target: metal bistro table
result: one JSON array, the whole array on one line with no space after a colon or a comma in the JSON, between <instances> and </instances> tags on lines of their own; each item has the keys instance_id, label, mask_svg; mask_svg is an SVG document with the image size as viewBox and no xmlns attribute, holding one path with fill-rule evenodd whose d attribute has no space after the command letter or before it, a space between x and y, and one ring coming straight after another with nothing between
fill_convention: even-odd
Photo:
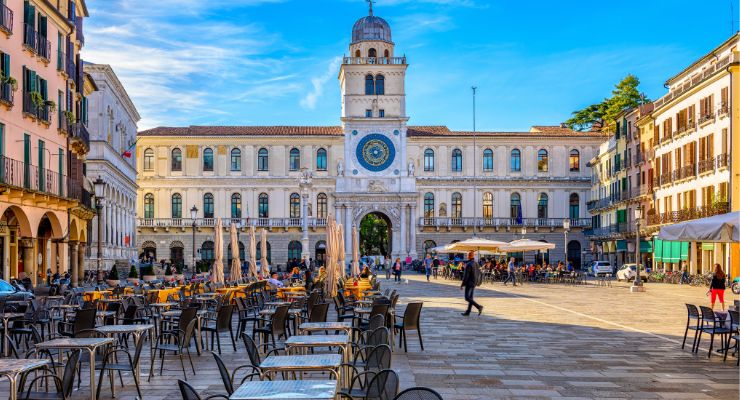
<instances>
[{"instance_id":1,"label":"metal bistro table","mask_svg":"<svg viewBox=\"0 0 740 400\"><path fill-rule=\"evenodd\" d=\"M6 376L10 382L10 400L17 400L17 379L19 375L27 371L32 370L47 365L50 360L28 359L10 359L4 358L0 360L0 376Z\"/></svg>"},{"instance_id":2,"label":"metal bistro table","mask_svg":"<svg viewBox=\"0 0 740 400\"><path fill-rule=\"evenodd\" d=\"M303 349L338 346L342 351L342 362L349 363L351 350L350 343L350 335L295 335L297 336L292 336L285 341L286 350L289 352L294 349ZM349 382L344 383L349 384Z\"/></svg>"},{"instance_id":3,"label":"metal bistro table","mask_svg":"<svg viewBox=\"0 0 740 400\"><path fill-rule=\"evenodd\" d=\"M8 335L9 323L11 319L20 318L24 317L25 314L21 313L1 313L0 317L3 321L4 333L3 342L3 346L4 356L7 357L9 356L9 350Z\"/></svg>"},{"instance_id":4,"label":"metal bistro table","mask_svg":"<svg viewBox=\"0 0 740 400\"><path fill-rule=\"evenodd\" d=\"M139 340L143 340L142 336L145 332L149 332L150 338L150 343L153 344L154 340L151 333L155 326L152 324L133 324L129 325L106 325L95 328L95 330L105 335L110 338L116 334L126 334L131 333L134 337L134 342L136 346ZM136 373L137 377L140 376L140 362L136 367ZM151 356L154 355L152 351Z\"/></svg>"},{"instance_id":5,"label":"metal bistro table","mask_svg":"<svg viewBox=\"0 0 740 400\"><path fill-rule=\"evenodd\" d=\"M95 352L99 347L115 343L115 339L109 338L61 338L35 344L36 349L56 349L61 350L80 349L87 350L89 354L90 370L90 391L91 389L90 399L95 400L96 396L95 365ZM60 359L63 352L59 352ZM37 352L37 357L41 354Z\"/></svg>"},{"instance_id":6,"label":"metal bistro table","mask_svg":"<svg viewBox=\"0 0 740 400\"><path fill-rule=\"evenodd\" d=\"M231 400L268 400L272 399L289 400L309 399L316 400L326 400L335 399L337 391L337 381L329 380L298 380L296 381L248 381L241 385L230 397Z\"/></svg>"},{"instance_id":7,"label":"metal bistro table","mask_svg":"<svg viewBox=\"0 0 740 400\"><path fill-rule=\"evenodd\" d=\"M298 355L276 356L270 356L261 363L260 368L264 376L274 377L275 374L282 372L297 372L326 371L334 374L338 381L340 377L340 373L339 369L342 362L342 356L338 354L314 354L310 355Z\"/></svg>"},{"instance_id":8,"label":"metal bistro table","mask_svg":"<svg viewBox=\"0 0 740 400\"><path fill-rule=\"evenodd\" d=\"M348 334L351 333L353 328L351 322L343 322L308 322L300 324L299 328L301 332L306 332L329 331L342 331Z\"/></svg>"}]
</instances>

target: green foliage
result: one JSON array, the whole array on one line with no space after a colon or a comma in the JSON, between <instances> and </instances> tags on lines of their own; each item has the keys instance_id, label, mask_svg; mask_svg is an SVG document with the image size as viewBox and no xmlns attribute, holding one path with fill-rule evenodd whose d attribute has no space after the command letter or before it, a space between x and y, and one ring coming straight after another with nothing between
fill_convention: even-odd
<instances>
[{"instance_id":1,"label":"green foliage","mask_svg":"<svg viewBox=\"0 0 740 400\"><path fill-rule=\"evenodd\" d=\"M45 100L42 96L40 92L36 91L33 91L29 93L29 94L31 101L36 107L43 107L45 104Z\"/></svg>"},{"instance_id":2,"label":"green foliage","mask_svg":"<svg viewBox=\"0 0 740 400\"><path fill-rule=\"evenodd\" d=\"M65 110L61 112L62 113L70 125L74 123L75 123L75 115L71 111Z\"/></svg>"},{"instance_id":3,"label":"green foliage","mask_svg":"<svg viewBox=\"0 0 740 400\"><path fill-rule=\"evenodd\" d=\"M360 222L359 234L361 239L360 248L360 255L388 255L389 227L387 221L378 215L374 214L369 214Z\"/></svg>"},{"instance_id":4,"label":"green foliage","mask_svg":"<svg viewBox=\"0 0 740 400\"><path fill-rule=\"evenodd\" d=\"M111 280L119 280L119 276L118 271L116 265L113 265L113 266L109 272L108 275L108 279Z\"/></svg>"},{"instance_id":5,"label":"green foliage","mask_svg":"<svg viewBox=\"0 0 740 400\"><path fill-rule=\"evenodd\" d=\"M208 261L204 260L200 260L196 262L196 272L208 272L210 268L210 264Z\"/></svg>"},{"instance_id":6,"label":"green foliage","mask_svg":"<svg viewBox=\"0 0 740 400\"><path fill-rule=\"evenodd\" d=\"M142 280L144 276L149 275L155 275L154 270L152 265L145 265L140 268L140 277Z\"/></svg>"},{"instance_id":7,"label":"green foliage","mask_svg":"<svg viewBox=\"0 0 740 400\"><path fill-rule=\"evenodd\" d=\"M137 269L135 265L131 265L128 276L128 278L138 278L138 273Z\"/></svg>"},{"instance_id":8,"label":"green foliage","mask_svg":"<svg viewBox=\"0 0 740 400\"><path fill-rule=\"evenodd\" d=\"M9 84L10 84L13 91L16 91L18 88L18 84L16 79L11 76L4 76L4 75L1 71L0 74L0 83Z\"/></svg>"},{"instance_id":9,"label":"green foliage","mask_svg":"<svg viewBox=\"0 0 740 400\"><path fill-rule=\"evenodd\" d=\"M566 126L572 129L580 131L587 130L594 126L607 126L615 122L618 114L627 109L633 108L650 101L638 89L640 82L638 78L631 74L629 74L615 85L610 97L597 104L593 104L572 113L572 117L565 122Z\"/></svg>"},{"instance_id":10,"label":"green foliage","mask_svg":"<svg viewBox=\"0 0 740 400\"><path fill-rule=\"evenodd\" d=\"M49 107L49 111L51 112L55 112L56 110L56 103L52 100L46 100L45 102L44 100L44 105Z\"/></svg>"}]
</instances>

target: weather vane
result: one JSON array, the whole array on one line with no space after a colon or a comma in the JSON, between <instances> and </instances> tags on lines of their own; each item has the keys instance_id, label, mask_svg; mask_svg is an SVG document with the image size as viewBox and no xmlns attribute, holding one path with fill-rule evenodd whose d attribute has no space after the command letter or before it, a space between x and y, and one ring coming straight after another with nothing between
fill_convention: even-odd
<instances>
[{"instance_id":1,"label":"weather vane","mask_svg":"<svg viewBox=\"0 0 740 400\"><path fill-rule=\"evenodd\" d=\"M371 0L366 0L366 1L369 5L369 15L372 16L373 14L373 3L375 3L375 1Z\"/></svg>"}]
</instances>

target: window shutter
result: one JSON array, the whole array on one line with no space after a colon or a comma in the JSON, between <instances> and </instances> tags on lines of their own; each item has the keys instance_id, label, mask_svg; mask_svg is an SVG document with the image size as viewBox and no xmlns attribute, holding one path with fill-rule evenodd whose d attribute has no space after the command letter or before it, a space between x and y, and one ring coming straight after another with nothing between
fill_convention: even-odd
<instances>
[{"instance_id":1,"label":"window shutter","mask_svg":"<svg viewBox=\"0 0 740 400\"><path fill-rule=\"evenodd\" d=\"M10 54L5 54L5 53L1 56L3 56L2 63L2 70L3 76L7 77L10 76Z\"/></svg>"}]
</instances>

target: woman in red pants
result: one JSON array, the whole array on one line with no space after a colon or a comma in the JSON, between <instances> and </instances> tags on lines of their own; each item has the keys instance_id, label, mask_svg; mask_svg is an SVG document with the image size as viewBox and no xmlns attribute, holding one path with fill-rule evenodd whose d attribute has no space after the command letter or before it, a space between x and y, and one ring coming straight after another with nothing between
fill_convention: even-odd
<instances>
[{"instance_id":1,"label":"woman in red pants","mask_svg":"<svg viewBox=\"0 0 740 400\"><path fill-rule=\"evenodd\" d=\"M718 297L721 304L723 310L725 309L724 298L724 293L726 285L726 276L720 264L715 264L714 272L710 286L710 290L707 295L711 294L711 306L714 310L714 305Z\"/></svg>"}]
</instances>

